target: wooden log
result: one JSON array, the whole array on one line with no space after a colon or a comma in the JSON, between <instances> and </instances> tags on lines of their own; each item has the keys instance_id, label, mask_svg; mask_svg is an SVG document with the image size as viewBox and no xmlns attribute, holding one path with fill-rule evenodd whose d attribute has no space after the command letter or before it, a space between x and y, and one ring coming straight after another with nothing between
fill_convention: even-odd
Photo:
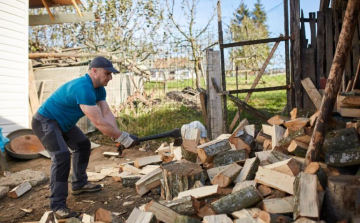
<instances>
[{"instance_id":1,"label":"wooden log","mask_svg":"<svg viewBox=\"0 0 360 223\"><path fill-rule=\"evenodd\" d=\"M290 112L291 120L293 120L299 118L307 118L311 117L314 113L315 111L308 109L292 108L294 109Z\"/></svg>"},{"instance_id":2,"label":"wooden log","mask_svg":"<svg viewBox=\"0 0 360 223\"><path fill-rule=\"evenodd\" d=\"M344 166L355 165L360 164L360 144L358 134L356 128L344 128L346 129L335 130L331 131L326 134L325 140L323 145L323 149L325 153L325 163L330 164L333 166Z\"/></svg>"},{"instance_id":3,"label":"wooden log","mask_svg":"<svg viewBox=\"0 0 360 223\"><path fill-rule=\"evenodd\" d=\"M221 214L219 215L213 215L205 216L203 220L203 223L220 223L218 222L225 223L233 223L233 221L225 214Z\"/></svg>"},{"instance_id":4,"label":"wooden log","mask_svg":"<svg viewBox=\"0 0 360 223\"><path fill-rule=\"evenodd\" d=\"M267 121L267 123L269 123L271 125L282 125L285 121L289 121L291 119L288 117L283 116L279 115L275 115L277 116L274 116Z\"/></svg>"},{"instance_id":5,"label":"wooden log","mask_svg":"<svg viewBox=\"0 0 360 223\"><path fill-rule=\"evenodd\" d=\"M255 152L255 156L259 159L260 163L259 165L262 166L267 165L269 164L268 160L267 160L269 156L272 151L270 150L266 150L268 151Z\"/></svg>"},{"instance_id":6,"label":"wooden log","mask_svg":"<svg viewBox=\"0 0 360 223\"><path fill-rule=\"evenodd\" d=\"M178 216L174 219L174 223L201 223L201 221L197 219L189 217L189 216L180 215Z\"/></svg>"},{"instance_id":7,"label":"wooden log","mask_svg":"<svg viewBox=\"0 0 360 223\"><path fill-rule=\"evenodd\" d=\"M257 157L253 157L255 158L247 159L246 161L243 168L240 173L236 178L234 182L238 183L241 182L248 180L253 180L258 169L260 162L260 161Z\"/></svg>"},{"instance_id":8,"label":"wooden log","mask_svg":"<svg viewBox=\"0 0 360 223\"><path fill-rule=\"evenodd\" d=\"M260 219L258 218L258 214L261 210L258 208L252 208L248 209L243 209L239 211L236 211L230 214L235 218L234 223L236 222L243 223L265 223Z\"/></svg>"},{"instance_id":9,"label":"wooden log","mask_svg":"<svg viewBox=\"0 0 360 223\"><path fill-rule=\"evenodd\" d=\"M300 171L300 166L296 160L291 158L289 159L264 166L264 168L277 171L291 176L297 176Z\"/></svg>"},{"instance_id":10,"label":"wooden log","mask_svg":"<svg viewBox=\"0 0 360 223\"><path fill-rule=\"evenodd\" d=\"M301 172L296 178L294 182L294 196L295 194L294 203L294 220L299 219L297 218L304 217L311 218L315 220L318 220L320 216L319 203L317 188L317 176L315 175L305 173Z\"/></svg>"},{"instance_id":11,"label":"wooden log","mask_svg":"<svg viewBox=\"0 0 360 223\"><path fill-rule=\"evenodd\" d=\"M278 214L271 214L265 211L260 211L258 214L258 219L260 219L265 223L292 223L293 221L293 219L287 216L282 215Z\"/></svg>"},{"instance_id":12,"label":"wooden log","mask_svg":"<svg viewBox=\"0 0 360 223\"><path fill-rule=\"evenodd\" d=\"M273 125L272 130L271 136L272 138L272 149L273 149L277 146L279 146L279 142L283 137L285 130L283 127L277 125Z\"/></svg>"},{"instance_id":13,"label":"wooden log","mask_svg":"<svg viewBox=\"0 0 360 223\"><path fill-rule=\"evenodd\" d=\"M182 215L192 215L197 213L197 212L200 208L200 202L195 199L194 197L190 196L186 196L175 200L168 201L164 200L160 200L159 203L165 206Z\"/></svg>"},{"instance_id":14,"label":"wooden log","mask_svg":"<svg viewBox=\"0 0 360 223\"><path fill-rule=\"evenodd\" d=\"M154 214L150 212L145 212L141 211L137 208L135 207L126 221L126 223L155 223L157 222Z\"/></svg>"},{"instance_id":15,"label":"wooden log","mask_svg":"<svg viewBox=\"0 0 360 223\"><path fill-rule=\"evenodd\" d=\"M179 192L185 191L192 188L196 181L201 181L204 185L207 177L203 169L198 165L194 163L188 162L182 163L174 163L161 166L164 183L164 189L166 200L172 200L173 198L178 196Z\"/></svg>"},{"instance_id":16,"label":"wooden log","mask_svg":"<svg viewBox=\"0 0 360 223\"><path fill-rule=\"evenodd\" d=\"M236 183L232 191L232 193L234 193L242 189L251 185L255 187L256 186L256 182L253 180L248 180L244 181Z\"/></svg>"},{"instance_id":17,"label":"wooden log","mask_svg":"<svg viewBox=\"0 0 360 223\"><path fill-rule=\"evenodd\" d=\"M318 161L320 156L320 151L323 144L326 126L326 124L330 119L335 102L337 94L339 90L341 83L341 79L344 69L346 63L347 55L350 50L352 40L356 25L360 7L360 2L355 0L348 1L346 13L343 22L341 32L337 46L335 55L332 61L332 63L329 77L328 78L320 110L319 118L317 119L311 141L307 152L305 166L314 161Z\"/></svg>"},{"instance_id":18,"label":"wooden log","mask_svg":"<svg viewBox=\"0 0 360 223\"><path fill-rule=\"evenodd\" d=\"M201 145L197 147L197 152L200 159L202 163L211 163L216 155L220 153L221 152L230 150L231 148L229 141L225 139L226 140L214 140L207 143Z\"/></svg>"},{"instance_id":19,"label":"wooden log","mask_svg":"<svg viewBox=\"0 0 360 223\"><path fill-rule=\"evenodd\" d=\"M21 196L31 189L32 187L30 183L29 182L25 182L23 183L9 191L7 195L12 198L17 198Z\"/></svg>"},{"instance_id":20,"label":"wooden log","mask_svg":"<svg viewBox=\"0 0 360 223\"><path fill-rule=\"evenodd\" d=\"M235 163L233 163L216 175L215 175L211 181L211 184L215 185L219 185L219 187L226 187L231 184L234 180L239 174L242 168L242 167Z\"/></svg>"},{"instance_id":21,"label":"wooden log","mask_svg":"<svg viewBox=\"0 0 360 223\"><path fill-rule=\"evenodd\" d=\"M151 156L139 158L136 159L134 165L135 167L140 168L147 165L152 164L156 164L162 162L161 157L160 155L153 155L155 156Z\"/></svg>"},{"instance_id":22,"label":"wooden log","mask_svg":"<svg viewBox=\"0 0 360 223\"><path fill-rule=\"evenodd\" d=\"M194 140L183 140L183 143L181 147L181 151L183 158L191 162L192 162L196 163L197 157L197 151L196 153L197 146L197 142Z\"/></svg>"},{"instance_id":23,"label":"wooden log","mask_svg":"<svg viewBox=\"0 0 360 223\"><path fill-rule=\"evenodd\" d=\"M218 214L227 214L240 210L244 208L252 207L253 206L262 200L261 196L254 186L249 186L247 187L242 189L234 193L232 193L226 196L221 198L218 200L211 203L212 209Z\"/></svg>"},{"instance_id":24,"label":"wooden log","mask_svg":"<svg viewBox=\"0 0 360 223\"><path fill-rule=\"evenodd\" d=\"M284 122L284 126L287 128L292 129L290 130L296 131L308 125L309 121L309 118L298 118L296 119Z\"/></svg>"},{"instance_id":25,"label":"wooden log","mask_svg":"<svg viewBox=\"0 0 360 223\"><path fill-rule=\"evenodd\" d=\"M145 194L152 189L157 187L160 186L160 179L162 179L162 170L159 168L157 168L144 176L138 181L135 184L136 189L137 193L141 196Z\"/></svg>"},{"instance_id":26,"label":"wooden log","mask_svg":"<svg viewBox=\"0 0 360 223\"><path fill-rule=\"evenodd\" d=\"M279 147L283 149L284 148L286 147L287 148L293 140L296 140L305 143L309 143L311 139L311 138L307 133L304 128L302 128L298 130L291 133L285 138L279 141Z\"/></svg>"},{"instance_id":27,"label":"wooden log","mask_svg":"<svg viewBox=\"0 0 360 223\"><path fill-rule=\"evenodd\" d=\"M267 199L263 200L263 210L267 212L275 214L279 214L292 213L293 211L294 205L293 207L294 200L294 196L290 196L282 198Z\"/></svg>"},{"instance_id":28,"label":"wooden log","mask_svg":"<svg viewBox=\"0 0 360 223\"><path fill-rule=\"evenodd\" d=\"M123 187L127 188L128 187L135 187L136 182L137 182L144 176L142 175L128 175L130 176L125 176L121 177L121 180Z\"/></svg>"},{"instance_id":29,"label":"wooden log","mask_svg":"<svg viewBox=\"0 0 360 223\"><path fill-rule=\"evenodd\" d=\"M213 163L215 167L227 165L243 160L244 160L248 157L248 153L247 150L243 149L244 150L226 151L222 152L216 155L213 160Z\"/></svg>"},{"instance_id":30,"label":"wooden log","mask_svg":"<svg viewBox=\"0 0 360 223\"><path fill-rule=\"evenodd\" d=\"M257 188L257 189L263 198L264 197L265 197L271 194L272 191L271 188L265 185L259 185Z\"/></svg>"},{"instance_id":31,"label":"wooden log","mask_svg":"<svg viewBox=\"0 0 360 223\"><path fill-rule=\"evenodd\" d=\"M220 166L208 169L207 172L208 176L210 181L212 181L213 177L219 173L224 170L229 166L231 165L227 165L225 166Z\"/></svg>"},{"instance_id":32,"label":"wooden log","mask_svg":"<svg viewBox=\"0 0 360 223\"><path fill-rule=\"evenodd\" d=\"M305 157L307 150L308 146L309 145L300 141L294 140L292 140L292 141L288 147L287 150L290 154L301 157Z\"/></svg>"},{"instance_id":33,"label":"wooden log","mask_svg":"<svg viewBox=\"0 0 360 223\"><path fill-rule=\"evenodd\" d=\"M340 93L337 97L337 106L339 107L343 106L346 107L346 106L353 107L360 106L360 97L357 95L346 94L342 94Z\"/></svg>"},{"instance_id":34,"label":"wooden log","mask_svg":"<svg viewBox=\"0 0 360 223\"><path fill-rule=\"evenodd\" d=\"M179 216L179 214L167 207L153 200L152 201L147 204L146 203L145 210L151 212L155 214L157 220L162 221L166 223L174 223L175 218L178 216Z\"/></svg>"},{"instance_id":35,"label":"wooden log","mask_svg":"<svg viewBox=\"0 0 360 223\"><path fill-rule=\"evenodd\" d=\"M292 157L288 155L281 152L277 150L272 150L267 159L270 164L275 163L281 161L285 161L283 160L289 159Z\"/></svg>"},{"instance_id":36,"label":"wooden log","mask_svg":"<svg viewBox=\"0 0 360 223\"><path fill-rule=\"evenodd\" d=\"M325 197L325 220L328 222L336 222L345 219L349 218L357 212L356 203L356 195L360 188L360 176L342 175L337 176L332 176L328 178L328 186L326 190Z\"/></svg>"},{"instance_id":37,"label":"wooden log","mask_svg":"<svg viewBox=\"0 0 360 223\"><path fill-rule=\"evenodd\" d=\"M204 218L205 216L212 215L216 215L216 214L212 208L210 203L209 203L205 205L201 208L200 209L197 214L197 216L201 217L199 218Z\"/></svg>"},{"instance_id":38,"label":"wooden log","mask_svg":"<svg viewBox=\"0 0 360 223\"><path fill-rule=\"evenodd\" d=\"M260 131L255 139L255 143L256 142L260 144L263 144L266 139L271 140L271 136L266 134L261 131Z\"/></svg>"},{"instance_id":39,"label":"wooden log","mask_svg":"<svg viewBox=\"0 0 360 223\"><path fill-rule=\"evenodd\" d=\"M293 183L295 179L295 177L288 175L272 170L267 169L260 166L259 166L258 170L256 174L255 179L256 183L259 183L270 187L275 188L288 193L292 195L294 194L293 185Z\"/></svg>"},{"instance_id":40,"label":"wooden log","mask_svg":"<svg viewBox=\"0 0 360 223\"><path fill-rule=\"evenodd\" d=\"M323 169L321 167L319 163L317 162L311 162L306 168L304 171L306 173L310 174L314 174L317 176L318 180L318 191L323 191L326 189L327 183L327 176Z\"/></svg>"},{"instance_id":41,"label":"wooden log","mask_svg":"<svg viewBox=\"0 0 360 223\"><path fill-rule=\"evenodd\" d=\"M218 194L218 185L214 185L210 186L206 186L198 188L192 189L178 193L178 198L179 199L186 196L192 196L197 199L202 199L213 196Z\"/></svg>"}]
</instances>

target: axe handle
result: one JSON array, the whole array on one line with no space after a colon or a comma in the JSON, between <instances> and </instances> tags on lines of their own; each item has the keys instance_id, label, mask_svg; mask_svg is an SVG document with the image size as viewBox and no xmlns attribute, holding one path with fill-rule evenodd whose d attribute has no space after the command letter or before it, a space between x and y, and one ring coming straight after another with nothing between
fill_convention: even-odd
<instances>
[{"instance_id":1,"label":"axe handle","mask_svg":"<svg viewBox=\"0 0 360 223\"><path fill-rule=\"evenodd\" d=\"M173 137L177 138L175 137L181 137L181 133L180 136L177 136L176 131L180 131L178 130L174 130L172 131L171 131L159 134L143 137L138 138L140 142L142 142L156 139L172 137L175 138Z\"/></svg>"}]
</instances>

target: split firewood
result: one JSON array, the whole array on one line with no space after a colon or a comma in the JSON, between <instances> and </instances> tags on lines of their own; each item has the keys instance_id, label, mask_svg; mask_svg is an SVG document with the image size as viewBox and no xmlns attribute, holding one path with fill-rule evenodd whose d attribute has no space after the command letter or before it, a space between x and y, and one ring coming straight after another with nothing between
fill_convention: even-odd
<instances>
[{"instance_id":1,"label":"split firewood","mask_svg":"<svg viewBox=\"0 0 360 223\"><path fill-rule=\"evenodd\" d=\"M258 214L258 219L260 219L265 223L292 223L293 221L293 219L287 216L282 215L278 214L272 214L265 211L260 211Z\"/></svg>"},{"instance_id":2,"label":"split firewood","mask_svg":"<svg viewBox=\"0 0 360 223\"><path fill-rule=\"evenodd\" d=\"M152 164L156 164L162 162L161 157L160 155L153 155L155 156L151 156L139 158L136 159L134 165L135 167L140 168L147 165Z\"/></svg>"},{"instance_id":3,"label":"split firewood","mask_svg":"<svg viewBox=\"0 0 360 223\"><path fill-rule=\"evenodd\" d=\"M112 213L110 211L100 208L99 209L95 211L94 218L95 222L112 222L113 218L112 220Z\"/></svg>"},{"instance_id":4,"label":"split firewood","mask_svg":"<svg viewBox=\"0 0 360 223\"><path fill-rule=\"evenodd\" d=\"M263 210L270 213L275 214L279 214L292 213L293 211L294 196L287 196L289 197L280 198L268 199L264 199L263 202Z\"/></svg>"},{"instance_id":5,"label":"split firewood","mask_svg":"<svg viewBox=\"0 0 360 223\"><path fill-rule=\"evenodd\" d=\"M279 146L279 142L283 137L285 130L286 129L282 127L277 125L273 125L272 128L271 136L272 140L272 149L273 149L278 146Z\"/></svg>"},{"instance_id":6,"label":"split firewood","mask_svg":"<svg viewBox=\"0 0 360 223\"><path fill-rule=\"evenodd\" d=\"M244 126L244 129L246 133L250 135L254 138L255 138L255 126L253 123L252 125L248 125Z\"/></svg>"},{"instance_id":7,"label":"split firewood","mask_svg":"<svg viewBox=\"0 0 360 223\"><path fill-rule=\"evenodd\" d=\"M305 217L314 219L318 220L320 216L320 212L318 202L319 202L318 198L317 183L317 176L315 175L305 173L301 172L296 178L294 184L294 196L295 194L294 203L294 220L295 220L301 217Z\"/></svg>"},{"instance_id":8,"label":"split firewood","mask_svg":"<svg viewBox=\"0 0 360 223\"><path fill-rule=\"evenodd\" d=\"M167 153L163 153L160 155L161 157L162 162L167 163L173 161L174 157L174 154L173 154L166 152Z\"/></svg>"},{"instance_id":9,"label":"split firewood","mask_svg":"<svg viewBox=\"0 0 360 223\"><path fill-rule=\"evenodd\" d=\"M200 138L200 133L202 132L198 129L197 128L193 129L187 129L185 130L184 139L189 140L196 140L194 141L199 142Z\"/></svg>"},{"instance_id":10,"label":"split firewood","mask_svg":"<svg viewBox=\"0 0 360 223\"><path fill-rule=\"evenodd\" d=\"M17 198L21 196L31 189L32 187L30 183L29 182L25 182L23 183L9 191L7 195L12 198Z\"/></svg>"},{"instance_id":11,"label":"split firewood","mask_svg":"<svg viewBox=\"0 0 360 223\"><path fill-rule=\"evenodd\" d=\"M215 175L211 181L212 184L215 185L219 185L219 187L226 187L231 184L234 180L239 174L242 168L242 167L235 163L233 163L216 175Z\"/></svg>"},{"instance_id":12,"label":"split firewood","mask_svg":"<svg viewBox=\"0 0 360 223\"><path fill-rule=\"evenodd\" d=\"M94 221L94 217L85 213L84 213L82 217L82 222L85 223L93 223ZM151 223L153 223L152 221Z\"/></svg>"},{"instance_id":13,"label":"split firewood","mask_svg":"<svg viewBox=\"0 0 360 223\"><path fill-rule=\"evenodd\" d=\"M158 165L148 165L144 167L143 167L140 172L140 174L145 175L154 170L158 168L160 168L160 166Z\"/></svg>"},{"instance_id":14,"label":"split firewood","mask_svg":"<svg viewBox=\"0 0 360 223\"><path fill-rule=\"evenodd\" d=\"M302 165L303 166L305 162L305 158L296 156L292 156L289 158L292 158L296 160L297 160L298 163L299 161L300 165ZM327 165L328 164L326 164L322 162L318 162L321 167L324 171L328 173L330 171ZM337 174L336 172L335 175L339 175L339 173L336 169Z\"/></svg>"},{"instance_id":15,"label":"split firewood","mask_svg":"<svg viewBox=\"0 0 360 223\"><path fill-rule=\"evenodd\" d=\"M215 211L212 208L210 203L209 203L205 205L201 208L200 209L197 214L198 217L203 218L206 216L212 215L216 215Z\"/></svg>"},{"instance_id":16,"label":"split firewood","mask_svg":"<svg viewBox=\"0 0 360 223\"><path fill-rule=\"evenodd\" d=\"M140 175L141 170L131 165L126 164L126 165L120 167L122 173L123 172L128 172L134 175Z\"/></svg>"},{"instance_id":17,"label":"split firewood","mask_svg":"<svg viewBox=\"0 0 360 223\"><path fill-rule=\"evenodd\" d=\"M244 160L248 157L248 153L247 150L244 149L242 150L224 151L216 155L213 160L213 163L215 167L227 165L231 164L235 162Z\"/></svg>"},{"instance_id":18,"label":"split firewood","mask_svg":"<svg viewBox=\"0 0 360 223\"><path fill-rule=\"evenodd\" d=\"M137 182L144 176L142 175L128 175L130 176L125 176L121 177L122 186L126 188L129 187L135 187L136 182Z\"/></svg>"},{"instance_id":19,"label":"split firewood","mask_svg":"<svg viewBox=\"0 0 360 223\"><path fill-rule=\"evenodd\" d=\"M308 124L310 120L309 118L298 118L288 121L284 122L284 126L287 128L292 129L294 131L296 131L308 125Z\"/></svg>"},{"instance_id":20,"label":"split firewood","mask_svg":"<svg viewBox=\"0 0 360 223\"><path fill-rule=\"evenodd\" d=\"M301 217L303 218L300 218L293 222L296 223L318 223L318 221L315 221L307 218ZM347 223L347 221L345 222ZM338 223L340 223L339 221Z\"/></svg>"},{"instance_id":21,"label":"split firewood","mask_svg":"<svg viewBox=\"0 0 360 223\"><path fill-rule=\"evenodd\" d=\"M258 214L261 210L258 208L252 208L248 209L243 209L239 211L236 211L230 214L235 218L235 219L234 223L236 222L243 223L243 222L248 223L265 223L260 219L258 218Z\"/></svg>"},{"instance_id":22,"label":"split firewood","mask_svg":"<svg viewBox=\"0 0 360 223\"><path fill-rule=\"evenodd\" d=\"M191 196L186 196L175 200L165 201L167 200L159 201L159 203L165 206L182 215L192 215L197 213L197 212L200 208L200 202L193 197Z\"/></svg>"},{"instance_id":23,"label":"split firewood","mask_svg":"<svg viewBox=\"0 0 360 223\"><path fill-rule=\"evenodd\" d=\"M248 208L253 206L262 200L262 197L254 186L249 186L247 187L242 189L234 193L232 193L226 196L221 198L218 200L211 203L212 209L218 214L229 214L235 211L236 211L240 210L244 208Z\"/></svg>"},{"instance_id":24,"label":"split firewood","mask_svg":"<svg viewBox=\"0 0 360 223\"><path fill-rule=\"evenodd\" d=\"M304 143L300 141L294 140L292 140L292 141L288 147L287 150L290 154L301 157L305 157L309 144Z\"/></svg>"},{"instance_id":25,"label":"split firewood","mask_svg":"<svg viewBox=\"0 0 360 223\"><path fill-rule=\"evenodd\" d=\"M284 161L284 160L292 158L292 157L277 150L272 150L267 159L270 164L275 163L280 161Z\"/></svg>"},{"instance_id":26,"label":"split firewood","mask_svg":"<svg viewBox=\"0 0 360 223\"><path fill-rule=\"evenodd\" d=\"M326 203L325 208L325 222L337 222L342 220L347 219L354 215L358 213L359 204L360 176L344 175L337 176L332 176L328 178L328 187L326 190L325 199Z\"/></svg>"},{"instance_id":27,"label":"split firewood","mask_svg":"<svg viewBox=\"0 0 360 223\"><path fill-rule=\"evenodd\" d=\"M213 215L205 216L203 220L203 223L220 223L218 222L225 223L233 223L233 221L225 214L221 214L219 215Z\"/></svg>"},{"instance_id":28,"label":"split firewood","mask_svg":"<svg viewBox=\"0 0 360 223\"><path fill-rule=\"evenodd\" d=\"M232 193L236 192L242 189L251 185L255 187L256 186L256 182L253 180L248 180L244 181L236 183L232 191Z\"/></svg>"},{"instance_id":29,"label":"split firewood","mask_svg":"<svg viewBox=\"0 0 360 223\"><path fill-rule=\"evenodd\" d=\"M95 166L95 172L100 173L102 169L115 168L120 166L116 163L110 163L112 164L107 164L99 165ZM120 173L120 170L119 171Z\"/></svg>"},{"instance_id":30,"label":"split firewood","mask_svg":"<svg viewBox=\"0 0 360 223\"><path fill-rule=\"evenodd\" d=\"M157 221L154 214L151 212L145 212L141 211L137 208L135 207L126 221L126 223L156 223Z\"/></svg>"},{"instance_id":31,"label":"split firewood","mask_svg":"<svg viewBox=\"0 0 360 223\"><path fill-rule=\"evenodd\" d=\"M296 140L305 143L309 144L310 140L311 140L311 136L306 132L304 128L301 129L296 131L295 131L289 134L290 135L286 137L279 141L279 147L283 148L288 147L293 140Z\"/></svg>"},{"instance_id":32,"label":"split firewood","mask_svg":"<svg viewBox=\"0 0 360 223\"><path fill-rule=\"evenodd\" d=\"M202 199L210 197L218 194L218 185L214 185L210 186L206 186L198 188L192 189L178 193L178 198L179 199L186 196L192 196L197 199Z\"/></svg>"},{"instance_id":33,"label":"split firewood","mask_svg":"<svg viewBox=\"0 0 360 223\"><path fill-rule=\"evenodd\" d=\"M207 171L208 176L210 181L212 181L213 177L219 173L224 170L229 166L231 165L226 165L224 166L220 166L209 169Z\"/></svg>"},{"instance_id":34,"label":"split firewood","mask_svg":"<svg viewBox=\"0 0 360 223\"><path fill-rule=\"evenodd\" d=\"M156 217L156 219L165 223L174 223L175 218L178 216L179 216L179 214L167 207L153 200L152 201L147 204L146 203L145 210L154 213Z\"/></svg>"},{"instance_id":35,"label":"split firewood","mask_svg":"<svg viewBox=\"0 0 360 223\"><path fill-rule=\"evenodd\" d=\"M270 125L282 125L285 121L289 121L290 119L291 118L279 115L276 115L274 116L267 121Z\"/></svg>"},{"instance_id":36,"label":"split firewood","mask_svg":"<svg viewBox=\"0 0 360 223\"><path fill-rule=\"evenodd\" d=\"M293 187L293 183L295 179L295 177L285 174L272 170L267 169L260 166L259 167L255 177L255 181L258 183L274 188L278 189L293 195L294 194Z\"/></svg>"},{"instance_id":37,"label":"split firewood","mask_svg":"<svg viewBox=\"0 0 360 223\"><path fill-rule=\"evenodd\" d=\"M104 175L105 176L117 176L120 171L120 168L118 167L115 167L111 168L105 168L101 169L100 174Z\"/></svg>"},{"instance_id":38,"label":"split firewood","mask_svg":"<svg viewBox=\"0 0 360 223\"><path fill-rule=\"evenodd\" d=\"M291 120L295 120L293 119L304 117L302 118L307 118L311 117L314 113L316 111L306 109L302 109L294 108L293 109L290 113L291 117Z\"/></svg>"},{"instance_id":39,"label":"split firewood","mask_svg":"<svg viewBox=\"0 0 360 223\"><path fill-rule=\"evenodd\" d=\"M360 144L358 134L356 128L346 128L342 129L331 131L326 134L323 146L323 151L325 151L325 163L334 166L344 166L355 165L360 164Z\"/></svg>"},{"instance_id":40,"label":"split firewood","mask_svg":"<svg viewBox=\"0 0 360 223\"><path fill-rule=\"evenodd\" d=\"M183 158L191 162L193 162L195 163L197 159L197 142L194 140L183 140L183 143L181 147L181 151Z\"/></svg>"},{"instance_id":41,"label":"split firewood","mask_svg":"<svg viewBox=\"0 0 360 223\"><path fill-rule=\"evenodd\" d=\"M201 181L204 185L207 177L203 169L198 165L194 163L188 162L182 163L172 163L167 165L163 165L161 168L165 186L164 189L166 200L172 200L173 198L178 196L179 192L185 191L189 189L194 185L197 180Z\"/></svg>"},{"instance_id":42,"label":"split firewood","mask_svg":"<svg viewBox=\"0 0 360 223\"><path fill-rule=\"evenodd\" d=\"M242 182L248 180L253 180L254 178L260 163L260 161L257 157L253 157L255 158L247 159L246 161L243 168L240 173L236 178L234 182L239 183L237 182Z\"/></svg>"},{"instance_id":43,"label":"split firewood","mask_svg":"<svg viewBox=\"0 0 360 223\"><path fill-rule=\"evenodd\" d=\"M160 146L155 152L161 154L167 152L171 152L170 148L167 144L166 141L164 144L163 142Z\"/></svg>"},{"instance_id":44,"label":"split firewood","mask_svg":"<svg viewBox=\"0 0 360 223\"><path fill-rule=\"evenodd\" d=\"M264 197L265 197L271 194L272 192L271 188L265 185L259 185L257 188L257 189L263 198Z\"/></svg>"},{"instance_id":45,"label":"split firewood","mask_svg":"<svg viewBox=\"0 0 360 223\"><path fill-rule=\"evenodd\" d=\"M310 174L314 174L317 176L318 180L318 191L323 191L326 189L327 183L327 176L323 169L321 167L319 163L317 162L311 162L306 168L304 171L306 173Z\"/></svg>"},{"instance_id":46,"label":"split firewood","mask_svg":"<svg viewBox=\"0 0 360 223\"><path fill-rule=\"evenodd\" d=\"M231 186L227 186L229 187L219 187L218 190L218 195L222 196L227 195L232 193L233 187Z\"/></svg>"},{"instance_id":47,"label":"split firewood","mask_svg":"<svg viewBox=\"0 0 360 223\"><path fill-rule=\"evenodd\" d=\"M203 223L199 220L188 216L181 215L177 216L174 220L174 223Z\"/></svg>"},{"instance_id":48,"label":"split firewood","mask_svg":"<svg viewBox=\"0 0 360 223\"><path fill-rule=\"evenodd\" d=\"M57 219L56 218L55 213L51 211L48 211L44 213L39 222L40 223L58 223Z\"/></svg>"},{"instance_id":49,"label":"split firewood","mask_svg":"<svg viewBox=\"0 0 360 223\"><path fill-rule=\"evenodd\" d=\"M126 172L122 172L122 173L115 175L112 176L113 179L117 182L121 182L122 181L122 177L128 176L132 175L130 173Z\"/></svg>"},{"instance_id":50,"label":"split firewood","mask_svg":"<svg viewBox=\"0 0 360 223\"><path fill-rule=\"evenodd\" d=\"M136 189L137 193L141 196L145 194L152 189L157 187L161 185L160 180L162 177L162 170L159 168L157 168L144 176L138 181L135 184Z\"/></svg>"},{"instance_id":51,"label":"split firewood","mask_svg":"<svg viewBox=\"0 0 360 223\"><path fill-rule=\"evenodd\" d=\"M268 159L269 156L272 151L270 150L266 150L268 151L255 152L255 156L259 159L260 163L259 165L262 166L270 164L267 159Z\"/></svg>"},{"instance_id":52,"label":"split firewood","mask_svg":"<svg viewBox=\"0 0 360 223\"><path fill-rule=\"evenodd\" d=\"M289 158L291 159L289 159L264 166L264 168L277 171L291 176L297 176L301 169L300 165L298 163L295 159Z\"/></svg>"},{"instance_id":53,"label":"split firewood","mask_svg":"<svg viewBox=\"0 0 360 223\"><path fill-rule=\"evenodd\" d=\"M319 110L315 112L309 119L310 126L314 126L314 125L316 121L318 116L319 116L320 112Z\"/></svg>"},{"instance_id":54,"label":"split firewood","mask_svg":"<svg viewBox=\"0 0 360 223\"><path fill-rule=\"evenodd\" d=\"M262 124L262 130L264 134L271 136L272 132L272 125L270 125Z\"/></svg>"},{"instance_id":55,"label":"split firewood","mask_svg":"<svg viewBox=\"0 0 360 223\"><path fill-rule=\"evenodd\" d=\"M261 131L260 131L255 139L255 143L256 142L260 144L263 144L266 139L269 140L271 140L271 136L266 134Z\"/></svg>"},{"instance_id":56,"label":"split firewood","mask_svg":"<svg viewBox=\"0 0 360 223\"><path fill-rule=\"evenodd\" d=\"M272 189L271 194L267 197L264 199L271 199L278 198L282 198L286 197L286 192L275 189Z\"/></svg>"},{"instance_id":57,"label":"split firewood","mask_svg":"<svg viewBox=\"0 0 360 223\"><path fill-rule=\"evenodd\" d=\"M265 139L263 143L263 149L264 151L268 150L272 150L272 140L268 139Z\"/></svg>"},{"instance_id":58,"label":"split firewood","mask_svg":"<svg viewBox=\"0 0 360 223\"><path fill-rule=\"evenodd\" d=\"M211 163L216 155L220 153L221 152L226 151L231 149L230 143L228 140L224 139L225 140L214 140L207 143L201 145L197 147L197 152L200 159L202 163Z\"/></svg>"}]
</instances>

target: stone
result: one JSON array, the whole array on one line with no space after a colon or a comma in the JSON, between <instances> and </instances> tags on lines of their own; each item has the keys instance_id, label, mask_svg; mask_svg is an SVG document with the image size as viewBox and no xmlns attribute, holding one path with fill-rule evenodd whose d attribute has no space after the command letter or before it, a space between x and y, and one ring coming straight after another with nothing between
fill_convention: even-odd
<instances>
[{"instance_id":1,"label":"stone","mask_svg":"<svg viewBox=\"0 0 360 223\"><path fill-rule=\"evenodd\" d=\"M39 171L35 171L28 169L27 169L12 174L8 176L1 178L0 179L0 186L4 186L15 187L25 182L29 182L32 186L40 185L48 180L48 178L44 172Z\"/></svg>"},{"instance_id":2,"label":"stone","mask_svg":"<svg viewBox=\"0 0 360 223\"><path fill-rule=\"evenodd\" d=\"M0 186L0 199L6 195L9 191L9 187L7 186Z\"/></svg>"}]
</instances>

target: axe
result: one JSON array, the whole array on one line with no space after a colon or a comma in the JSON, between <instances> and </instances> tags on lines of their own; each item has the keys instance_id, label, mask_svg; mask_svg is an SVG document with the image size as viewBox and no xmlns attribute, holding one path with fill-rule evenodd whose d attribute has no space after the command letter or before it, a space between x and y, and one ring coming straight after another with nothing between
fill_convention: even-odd
<instances>
[{"instance_id":1,"label":"axe","mask_svg":"<svg viewBox=\"0 0 360 223\"><path fill-rule=\"evenodd\" d=\"M142 142L156 139L167 138L174 138L174 146L181 146L183 141L182 138L181 134L181 130L178 128L175 129L167 132L154 135L147 136L138 138L139 141ZM121 156L122 152L125 148L122 144L118 144L117 146L118 148L119 156Z\"/></svg>"}]
</instances>

